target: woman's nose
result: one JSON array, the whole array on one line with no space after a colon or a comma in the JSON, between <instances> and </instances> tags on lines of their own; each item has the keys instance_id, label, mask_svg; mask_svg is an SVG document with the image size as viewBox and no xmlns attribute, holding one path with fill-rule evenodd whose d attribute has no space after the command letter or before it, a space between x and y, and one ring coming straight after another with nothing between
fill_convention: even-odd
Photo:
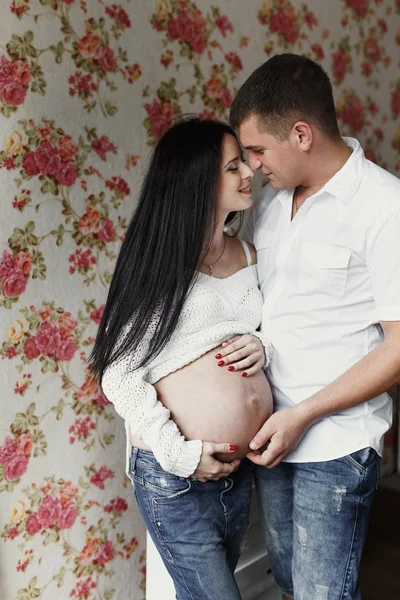
<instances>
[{"instance_id":1,"label":"woman's nose","mask_svg":"<svg viewBox=\"0 0 400 600\"><path fill-rule=\"evenodd\" d=\"M250 166L246 164L244 166L242 175L243 179L250 179L254 177L254 172Z\"/></svg>"}]
</instances>

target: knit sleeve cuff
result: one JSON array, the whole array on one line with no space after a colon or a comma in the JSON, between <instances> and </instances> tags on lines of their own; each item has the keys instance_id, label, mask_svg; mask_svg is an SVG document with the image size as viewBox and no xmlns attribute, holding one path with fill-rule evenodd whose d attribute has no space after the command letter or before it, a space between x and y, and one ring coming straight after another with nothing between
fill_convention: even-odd
<instances>
[{"instance_id":1,"label":"knit sleeve cuff","mask_svg":"<svg viewBox=\"0 0 400 600\"><path fill-rule=\"evenodd\" d=\"M174 474L181 477L190 477L194 472L199 464L203 448L202 440L192 440L190 441L185 441L182 446L181 450L173 467L169 471Z\"/></svg>"},{"instance_id":2,"label":"knit sleeve cuff","mask_svg":"<svg viewBox=\"0 0 400 600\"><path fill-rule=\"evenodd\" d=\"M267 340L260 331L256 331L253 335L259 339L263 345L265 354L266 361L262 368L265 370L267 369L271 361L274 350L274 346L270 343L268 339Z\"/></svg>"}]
</instances>

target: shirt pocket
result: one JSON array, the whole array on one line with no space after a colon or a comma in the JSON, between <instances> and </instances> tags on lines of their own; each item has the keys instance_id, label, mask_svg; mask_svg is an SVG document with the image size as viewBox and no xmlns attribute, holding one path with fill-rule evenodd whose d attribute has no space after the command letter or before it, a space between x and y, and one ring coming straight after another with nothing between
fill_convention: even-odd
<instances>
[{"instance_id":1,"label":"shirt pocket","mask_svg":"<svg viewBox=\"0 0 400 600\"><path fill-rule=\"evenodd\" d=\"M307 294L313 294L340 297L344 295L350 259L352 252L350 248L312 242L304 242L300 254L300 264L299 287L301 291Z\"/></svg>"},{"instance_id":2,"label":"shirt pocket","mask_svg":"<svg viewBox=\"0 0 400 600\"><path fill-rule=\"evenodd\" d=\"M261 251L265 249L269 249L271 245L274 234L274 231L263 228L255 228L254 233L254 245L257 251Z\"/></svg>"}]
</instances>

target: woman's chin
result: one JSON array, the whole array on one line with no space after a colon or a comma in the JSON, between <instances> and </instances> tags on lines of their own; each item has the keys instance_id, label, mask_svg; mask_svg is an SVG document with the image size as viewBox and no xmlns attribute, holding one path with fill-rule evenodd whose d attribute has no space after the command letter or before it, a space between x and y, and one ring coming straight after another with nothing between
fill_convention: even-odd
<instances>
[{"instance_id":1,"label":"woman's chin","mask_svg":"<svg viewBox=\"0 0 400 600\"><path fill-rule=\"evenodd\" d=\"M251 207L253 203L253 199L252 195L250 195L247 200L246 205L244 209L244 210Z\"/></svg>"},{"instance_id":2,"label":"woman's chin","mask_svg":"<svg viewBox=\"0 0 400 600\"><path fill-rule=\"evenodd\" d=\"M252 194L248 195L241 194L241 198L240 207L235 208L236 211L245 210L250 207L253 203L253 198Z\"/></svg>"}]
</instances>

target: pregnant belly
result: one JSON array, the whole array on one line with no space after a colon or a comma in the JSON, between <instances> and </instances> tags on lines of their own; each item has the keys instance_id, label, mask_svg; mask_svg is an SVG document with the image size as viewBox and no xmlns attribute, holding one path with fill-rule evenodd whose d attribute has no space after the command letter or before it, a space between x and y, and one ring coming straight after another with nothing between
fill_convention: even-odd
<instances>
[{"instance_id":1,"label":"pregnant belly","mask_svg":"<svg viewBox=\"0 0 400 600\"><path fill-rule=\"evenodd\" d=\"M217 367L215 356L220 348L215 348L188 365L158 381L155 385L159 399L171 412L171 416L187 440L200 439L204 441L233 443L239 447L237 452L216 456L221 460L230 461L238 457L243 458L249 450L249 442L272 413L272 396L268 380L262 371L247 378L242 377L240 372L228 372L227 367Z\"/></svg>"}]
</instances>

